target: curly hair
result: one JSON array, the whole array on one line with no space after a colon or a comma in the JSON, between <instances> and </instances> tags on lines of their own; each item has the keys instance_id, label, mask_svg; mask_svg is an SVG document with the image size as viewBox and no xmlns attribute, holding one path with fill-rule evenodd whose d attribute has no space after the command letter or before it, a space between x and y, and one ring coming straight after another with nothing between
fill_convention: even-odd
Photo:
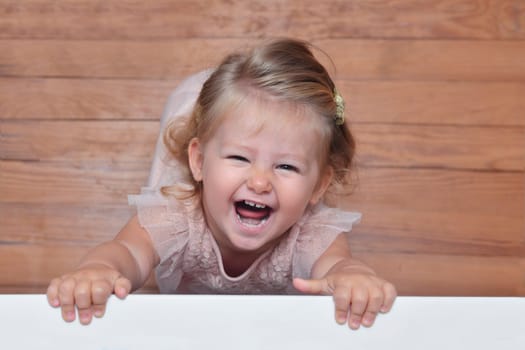
<instances>
[{"instance_id":1,"label":"curly hair","mask_svg":"<svg viewBox=\"0 0 525 350\"><path fill-rule=\"evenodd\" d=\"M336 103L336 92L334 83L324 66L314 56L309 43L293 39L279 39L269 41L244 52L238 52L228 55L213 72L204 84L189 118L185 119L183 125L179 122L169 123L164 134L164 141L169 152L182 164L188 165L188 147L191 140L196 137L203 142L209 140L222 121L221 117L231 106L239 103L246 96L255 94L265 96L273 101L307 109L323 120L321 133L323 142L324 164L332 168L334 176L331 183L344 185L348 183L348 177L355 151L355 142L346 122L340 122L340 104ZM194 181L187 170L188 183L193 185L191 190L185 189L186 197L200 196L200 184ZM162 193L180 195L181 189L175 185L162 188Z\"/></svg>"}]
</instances>

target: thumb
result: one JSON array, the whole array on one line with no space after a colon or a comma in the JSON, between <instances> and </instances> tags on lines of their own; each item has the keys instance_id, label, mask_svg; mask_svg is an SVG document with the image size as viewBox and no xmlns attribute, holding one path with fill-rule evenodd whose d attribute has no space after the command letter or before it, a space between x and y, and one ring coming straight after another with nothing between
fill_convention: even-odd
<instances>
[{"instance_id":1,"label":"thumb","mask_svg":"<svg viewBox=\"0 0 525 350\"><path fill-rule=\"evenodd\" d=\"M131 282L127 279L123 277L119 277L115 282L114 287L114 292L115 294L118 298L123 299L130 293L131 289Z\"/></svg>"},{"instance_id":2,"label":"thumb","mask_svg":"<svg viewBox=\"0 0 525 350\"><path fill-rule=\"evenodd\" d=\"M310 294L315 294L330 295L331 292L326 279L310 279L294 278L293 283L294 287L299 291L303 293Z\"/></svg>"}]
</instances>

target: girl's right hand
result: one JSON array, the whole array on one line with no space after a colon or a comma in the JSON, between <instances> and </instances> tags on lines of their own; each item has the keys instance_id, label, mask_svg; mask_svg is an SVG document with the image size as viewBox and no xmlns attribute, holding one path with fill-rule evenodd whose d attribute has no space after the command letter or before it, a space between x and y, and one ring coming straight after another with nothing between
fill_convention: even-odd
<instances>
[{"instance_id":1,"label":"girl's right hand","mask_svg":"<svg viewBox=\"0 0 525 350\"><path fill-rule=\"evenodd\" d=\"M62 316L65 321L70 322L75 321L77 309L80 323L86 325L90 323L93 317L101 317L105 314L106 302L112 293L123 300L131 291L131 282L120 274L117 270L103 264L90 264L81 267L74 272L52 280L47 290L47 296L49 304L54 307L61 307Z\"/></svg>"}]
</instances>

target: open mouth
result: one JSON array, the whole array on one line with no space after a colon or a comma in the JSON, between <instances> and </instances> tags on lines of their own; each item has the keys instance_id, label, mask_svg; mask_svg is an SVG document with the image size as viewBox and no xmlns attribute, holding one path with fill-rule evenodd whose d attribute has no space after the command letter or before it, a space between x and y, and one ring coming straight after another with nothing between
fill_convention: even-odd
<instances>
[{"instance_id":1,"label":"open mouth","mask_svg":"<svg viewBox=\"0 0 525 350\"><path fill-rule=\"evenodd\" d=\"M272 208L263 204L258 203L246 200L235 202L235 207L237 215L241 223L251 226L258 226L264 224L270 216L272 212Z\"/></svg>"}]
</instances>

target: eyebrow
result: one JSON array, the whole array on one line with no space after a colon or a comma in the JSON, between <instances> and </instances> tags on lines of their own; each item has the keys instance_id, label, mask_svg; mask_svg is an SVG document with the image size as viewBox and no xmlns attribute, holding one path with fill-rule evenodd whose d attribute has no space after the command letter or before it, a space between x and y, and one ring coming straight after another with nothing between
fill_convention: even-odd
<instances>
[{"instance_id":1,"label":"eyebrow","mask_svg":"<svg viewBox=\"0 0 525 350\"><path fill-rule=\"evenodd\" d=\"M296 161L303 163L308 163L308 161L312 158L305 154L305 156L289 153L275 153L274 156L278 158L287 158L291 160ZM247 152L254 153L254 149L251 147L240 144L236 144L229 141L223 143L222 148L234 148L242 150Z\"/></svg>"}]
</instances>

